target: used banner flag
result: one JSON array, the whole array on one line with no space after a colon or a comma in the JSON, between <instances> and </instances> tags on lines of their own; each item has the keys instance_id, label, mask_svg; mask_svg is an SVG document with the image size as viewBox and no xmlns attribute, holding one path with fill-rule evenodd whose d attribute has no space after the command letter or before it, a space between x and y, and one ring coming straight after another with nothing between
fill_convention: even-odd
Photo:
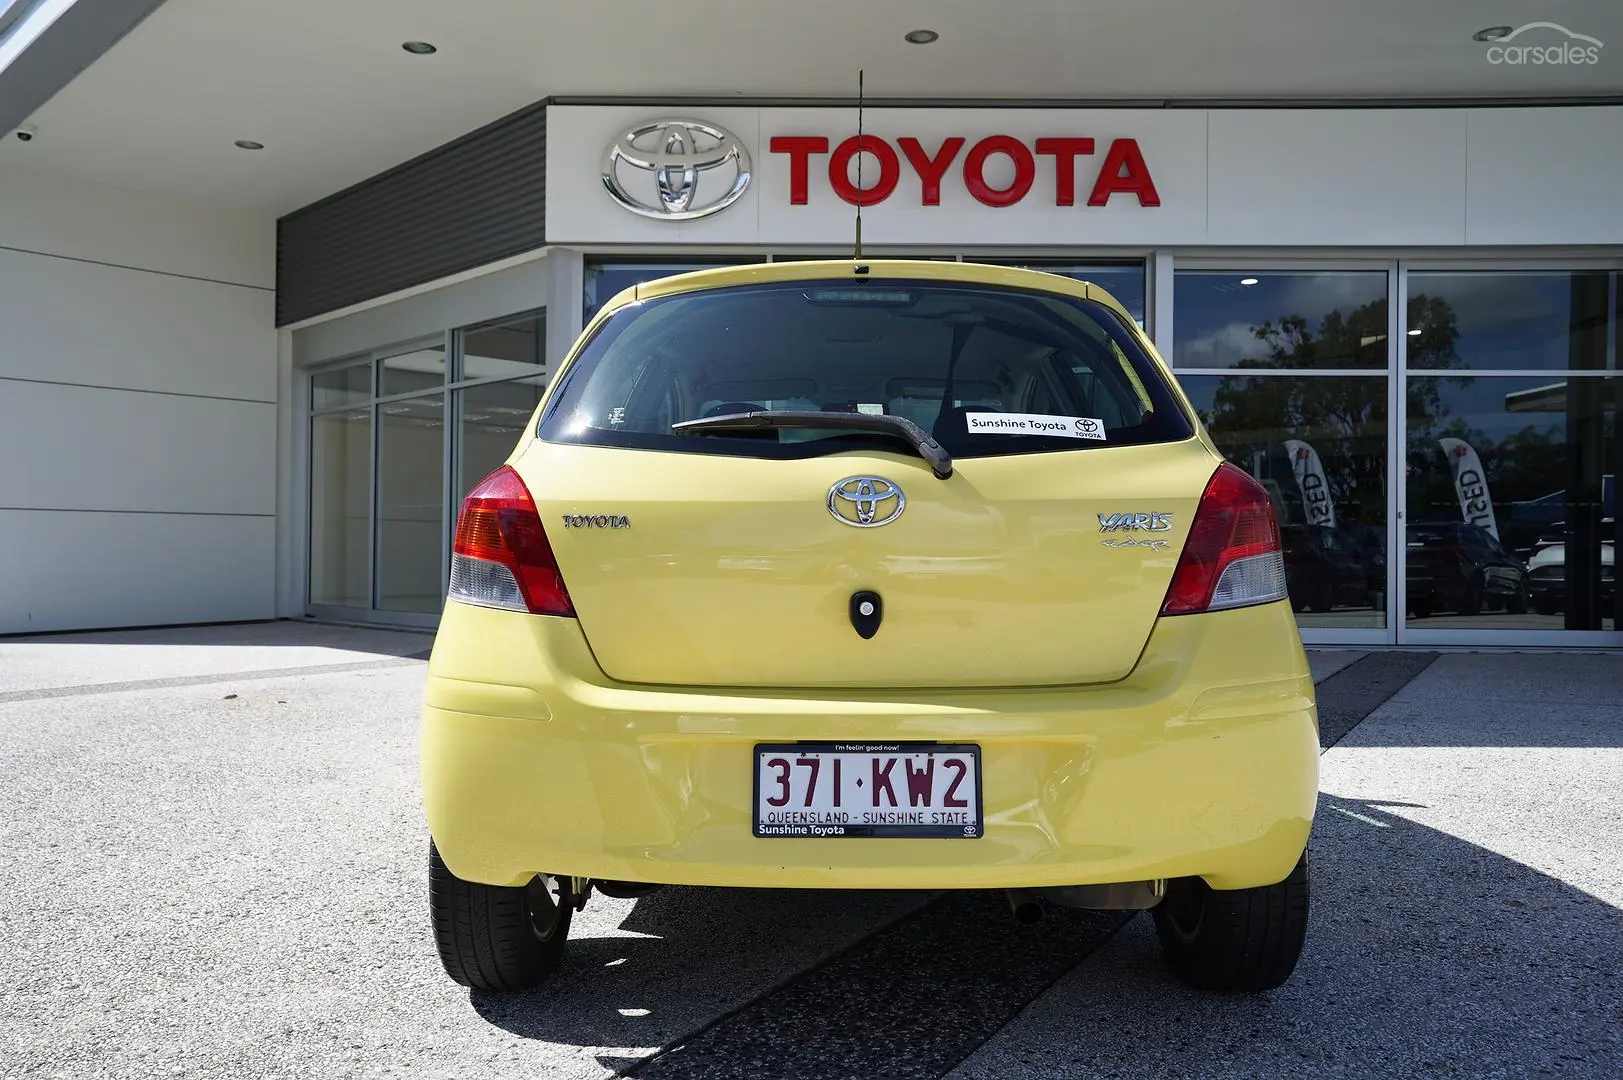
<instances>
[{"instance_id":1,"label":"used banner flag","mask_svg":"<svg viewBox=\"0 0 1623 1080\"><path fill-rule=\"evenodd\" d=\"M1319 456L1312 446L1300 440L1285 440L1284 445L1290 455L1294 474L1302 493L1307 524L1334 527L1336 523L1334 511L1326 476Z\"/></svg>"},{"instance_id":2,"label":"used banner flag","mask_svg":"<svg viewBox=\"0 0 1623 1080\"><path fill-rule=\"evenodd\" d=\"M1457 438L1441 438L1439 443L1449 463L1463 518L1468 523L1485 529L1498 540L1499 536L1490 494L1482 465L1477 453L1469 443Z\"/></svg>"}]
</instances>

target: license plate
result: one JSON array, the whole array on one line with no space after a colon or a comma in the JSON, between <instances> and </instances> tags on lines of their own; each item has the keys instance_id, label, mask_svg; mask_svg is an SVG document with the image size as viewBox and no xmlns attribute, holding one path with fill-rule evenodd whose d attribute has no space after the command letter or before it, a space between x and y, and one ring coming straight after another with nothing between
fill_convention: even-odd
<instances>
[{"instance_id":1,"label":"license plate","mask_svg":"<svg viewBox=\"0 0 1623 1080\"><path fill-rule=\"evenodd\" d=\"M909 743L794 743L755 746L755 837L832 837L979 838L982 834L980 747L969 744Z\"/></svg>"}]
</instances>

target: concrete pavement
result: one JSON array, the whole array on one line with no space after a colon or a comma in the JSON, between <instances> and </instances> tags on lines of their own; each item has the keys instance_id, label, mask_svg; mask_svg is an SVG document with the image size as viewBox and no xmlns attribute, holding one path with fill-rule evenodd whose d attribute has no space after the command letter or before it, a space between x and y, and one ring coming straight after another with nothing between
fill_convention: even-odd
<instances>
[{"instance_id":1,"label":"concrete pavement","mask_svg":"<svg viewBox=\"0 0 1623 1080\"><path fill-rule=\"evenodd\" d=\"M669 890L632 902L595 897L576 922L564 972L541 993L509 998L470 994L443 978L425 922L423 826L416 792L415 727L427 635L290 624L0 641L0 989L0 1076L597 1077L635 1068L641 1076L1134 1077L1623 1075L1623 888L1615 817L1623 799L1623 663L1617 656L1313 655L1323 703L1348 729L1325 755L1309 950L1290 985L1261 999L1213 999L1183 991L1162 969L1147 919L1059 912L1030 932L1013 926L999 895Z\"/></svg>"},{"instance_id":2,"label":"concrete pavement","mask_svg":"<svg viewBox=\"0 0 1623 1080\"><path fill-rule=\"evenodd\" d=\"M1623 1077L1623 846L1615 823L1623 800L1623 660L1610 656L1442 655L1323 756L1320 809L1310 850L1314 878L1310 940L1292 981L1268 998L1237 1002L1192 994L1167 977L1149 919L1137 918L951 1074L954 1080L995 1077L1487 1077Z\"/></svg>"}]
</instances>

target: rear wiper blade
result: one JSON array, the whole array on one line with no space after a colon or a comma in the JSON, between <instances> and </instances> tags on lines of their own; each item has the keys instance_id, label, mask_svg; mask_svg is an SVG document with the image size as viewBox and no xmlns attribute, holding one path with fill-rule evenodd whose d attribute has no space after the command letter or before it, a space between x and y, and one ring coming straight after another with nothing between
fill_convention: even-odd
<instances>
[{"instance_id":1,"label":"rear wiper blade","mask_svg":"<svg viewBox=\"0 0 1623 1080\"><path fill-rule=\"evenodd\" d=\"M941 479L951 478L953 471L952 459L944 447L915 423L900 416L858 413L788 410L763 410L683 421L672 425L672 430L681 435L755 430L771 428L818 428L866 432L897 437L905 441L930 465L935 476Z\"/></svg>"}]
</instances>

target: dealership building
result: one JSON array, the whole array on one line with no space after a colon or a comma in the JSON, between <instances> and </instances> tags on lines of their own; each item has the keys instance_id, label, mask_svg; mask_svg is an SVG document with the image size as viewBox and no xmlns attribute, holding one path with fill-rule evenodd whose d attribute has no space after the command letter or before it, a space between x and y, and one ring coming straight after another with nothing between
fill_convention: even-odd
<instances>
[{"instance_id":1,"label":"dealership building","mask_svg":"<svg viewBox=\"0 0 1623 1080\"><path fill-rule=\"evenodd\" d=\"M211 4L201 0L0 1L0 553L0 634L279 618L314 618L432 627L442 604L458 502L520 439L553 371L600 305L624 288L671 272L760 261L852 257L859 207L863 255L1023 265L1098 283L1123 303L1174 369L1223 452L1275 494L1304 638L1315 644L1596 648L1623 646L1614 574L1623 255L1623 7L1561 4L1562 21L1488 27L1462 3L1416 11L1394 0L1308 17L1283 0L1253 3L1246 18L1159 0L1089 12L1051 3L965 5L707 2L631 31L589 3L434 5L425 0Z\"/></svg>"}]
</instances>

